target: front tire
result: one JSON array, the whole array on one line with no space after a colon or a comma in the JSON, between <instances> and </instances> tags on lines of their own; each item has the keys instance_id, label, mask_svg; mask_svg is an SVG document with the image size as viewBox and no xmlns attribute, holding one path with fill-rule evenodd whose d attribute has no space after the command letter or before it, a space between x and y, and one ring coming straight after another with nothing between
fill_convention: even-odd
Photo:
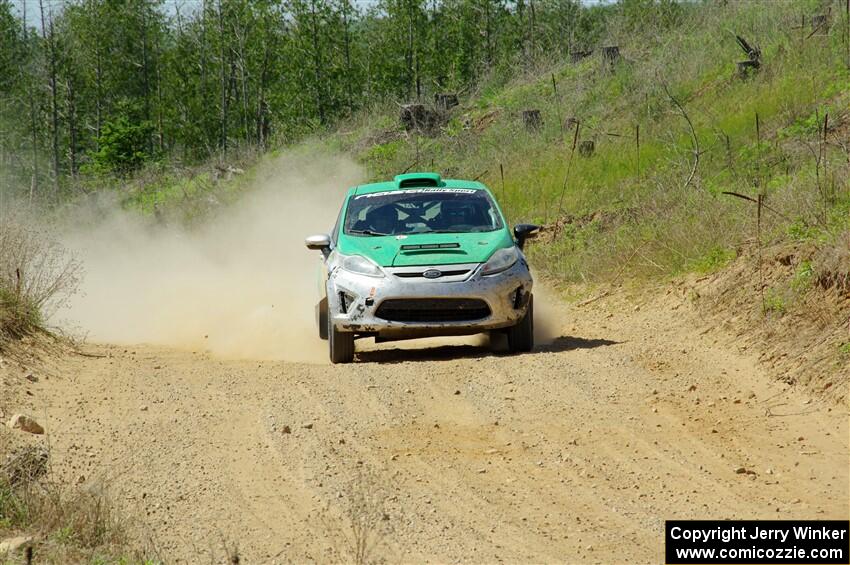
<instances>
[{"instance_id":1,"label":"front tire","mask_svg":"<svg viewBox=\"0 0 850 565\"><path fill-rule=\"evenodd\" d=\"M533 348L534 344L533 303L533 296L530 296L526 313L518 323L507 330L508 344L510 353L530 352Z\"/></svg>"},{"instance_id":2,"label":"front tire","mask_svg":"<svg viewBox=\"0 0 850 565\"><path fill-rule=\"evenodd\" d=\"M328 301L326 297L321 300L317 306L317 323L319 331L319 337L323 340L328 340L328 319L329 315L328 310Z\"/></svg>"},{"instance_id":3,"label":"front tire","mask_svg":"<svg viewBox=\"0 0 850 565\"><path fill-rule=\"evenodd\" d=\"M352 362L354 357L354 334L351 332L341 332L336 329L328 314L327 319L327 330L329 346L329 354L331 362L335 364Z\"/></svg>"}]
</instances>

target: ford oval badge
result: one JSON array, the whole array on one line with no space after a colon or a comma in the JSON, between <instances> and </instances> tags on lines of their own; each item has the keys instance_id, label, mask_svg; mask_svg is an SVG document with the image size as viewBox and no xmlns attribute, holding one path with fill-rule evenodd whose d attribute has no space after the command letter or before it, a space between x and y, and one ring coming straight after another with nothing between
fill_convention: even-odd
<instances>
[{"instance_id":1,"label":"ford oval badge","mask_svg":"<svg viewBox=\"0 0 850 565\"><path fill-rule=\"evenodd\" d=\"M440 278L443 274L440 270L436 269L428 269L423 272L423 277L430 279L435 279Z\"/></svg>"}]
</instances>

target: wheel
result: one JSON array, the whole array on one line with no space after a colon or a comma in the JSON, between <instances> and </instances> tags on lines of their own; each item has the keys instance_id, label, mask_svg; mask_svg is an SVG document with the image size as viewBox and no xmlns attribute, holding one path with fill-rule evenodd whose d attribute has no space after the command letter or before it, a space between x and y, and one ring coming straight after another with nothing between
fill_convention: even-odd
<instances>
[{"instance_id":1,"label":"wheel","mask_svg":"<svg viewBox=\"0 0 850 565\"><path fill-rule=\"evenodd\" d=\"M507 330L509 351L513 353L526 352L531 351L534 345L533 306L533 296L530 296L526 313L518 323Z\"/></svg>"},{"instance_id":2,"label":"wheel","mask_svg":"<svg viewBox=\"0 0 850 565\"><path fill-rule=\"evenodd\" d=\"M508 349L507 342L507 329L500 329L487 332L489 350L495 353L499 352L503 352Z\"/></svg>"},{"instance_id":3,"label":"wheel","mask_svg":"<svg viewBox=\"0 0 850 565\"><path fill-rule=\"evenodd\" d=\"M318 331L320 339L324 340L328 340L328 305L327 298L323 298L317 306L318 326Z\"/></svg>"},{"instance_id":4,"label":"wheel","mask_svg":"<svg viewBox=\"0 0 850 565\"><path fill-rule=\"evenodd\" d=\"M326 316L327 320L327 331L329 346L329 353L331 362L335 364L340 363L349 363L353 361L354 353L354 334L351 332L340 332L333 325L330 320L330 316Z\"/></svg>"}]
</instances>

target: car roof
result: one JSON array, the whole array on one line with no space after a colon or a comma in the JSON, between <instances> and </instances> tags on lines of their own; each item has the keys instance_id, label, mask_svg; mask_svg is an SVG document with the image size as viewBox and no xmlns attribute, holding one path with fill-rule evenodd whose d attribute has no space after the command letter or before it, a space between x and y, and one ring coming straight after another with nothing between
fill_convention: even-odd
<instances>
[{"instance_id":1,"label":"car roof","mask_svg":"<svg viewBox=\"0 0 850 565\"><path fill-rule=\"evenodd\" d=\"M396 176L392 181L386 181L359 185L349 189L349 196L379 192L385 192L397 190L401 191L409 189L434 188L452 188L490 191L485 185L477 181L460 179L444 179L437 173L409 173Z\"/></svg>"}]
</instances>

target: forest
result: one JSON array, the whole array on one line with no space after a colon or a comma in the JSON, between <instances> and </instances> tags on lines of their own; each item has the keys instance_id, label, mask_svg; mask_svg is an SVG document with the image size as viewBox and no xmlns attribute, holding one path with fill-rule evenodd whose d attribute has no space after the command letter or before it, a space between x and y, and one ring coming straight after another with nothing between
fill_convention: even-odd
<instances>
[{"instance_id":1,"label":"forest","mask_svg":"<svg viewBox=\"0 0 850 565\"><path fill-rule=\"evenodd\" d=\"M584 5L576 0L380 0L372 5L343 0L207 0L183 3L159 0L0 0L0 184L9 194L55 202L74 188L79 177L127 176L149 161L195 163L240 147L275 148L322 130L366 107L432 100L435 92L466 92L482 81L503 82L537 62L580 54L603 39L606 16L615 9L611 4ZM616 7L619 13L652 11L672 26L683 7L671 1L631 0Z\"/></svg>"}]
</instances>

